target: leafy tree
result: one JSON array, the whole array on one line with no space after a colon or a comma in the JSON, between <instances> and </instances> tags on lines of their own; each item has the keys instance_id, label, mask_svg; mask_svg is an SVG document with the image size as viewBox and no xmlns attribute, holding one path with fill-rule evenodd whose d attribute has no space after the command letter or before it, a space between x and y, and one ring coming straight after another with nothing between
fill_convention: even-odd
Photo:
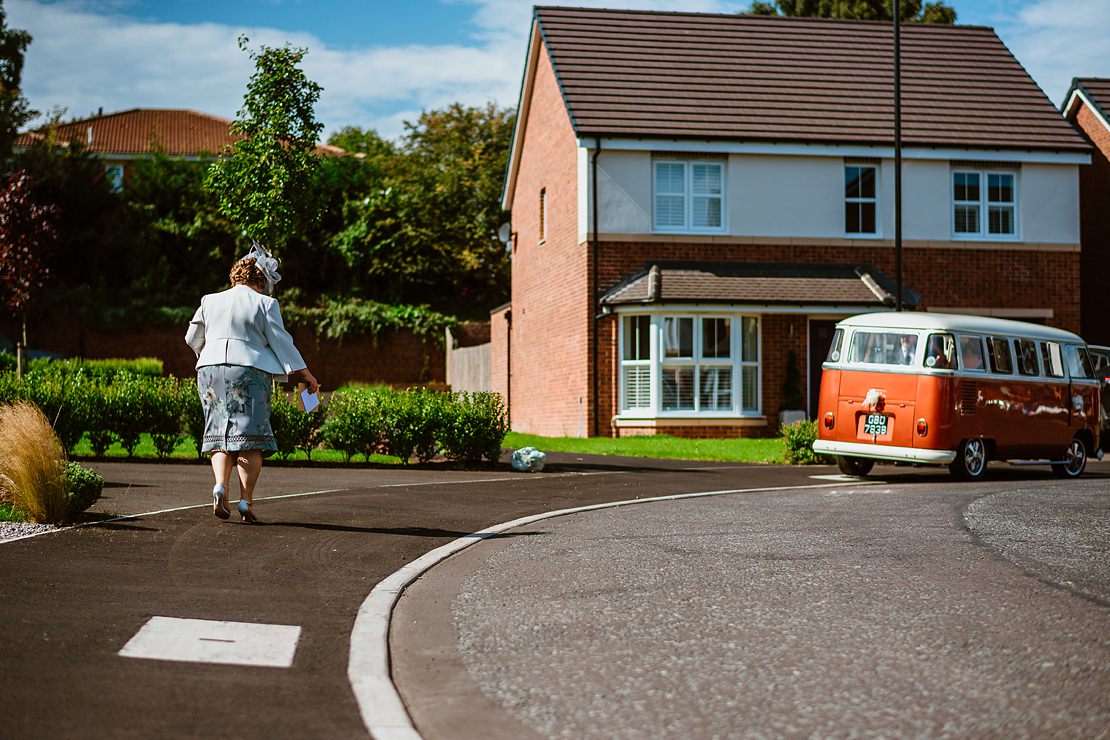
<instances>
[{"instance_id":1,"label":"leafy tree","mask_svg":"<svg viewBox=\"0 0 1110 740\"><path fill-rule=\"evenodd\" d=\"M508 257L496 234L503 220L499 199L513 127L513 112L490 105L480 108L455 104L445 109L423 113L416 124L409 123L397 157L387 164L381 185L361 199L348 201L345 211L345 227L331 242L354 276L354 290L364 297L390 302L428 304L442 311L478 317L508 297Z\"/></svg>"},{"instance_id":2,"label":"leafy tree","mask_svg":"<svg viewBox=\"0 0 1110 740\"><path fill-rule=\"evenodd\" d=\"M225 287L228 268L237 256L237 236L235 226L220 212L216 197L204 187L206 164L173 158L156 151L152 157L134 161L122 194L134 216L152 263L149 268L152 275L165 275L168 279L162 284L148 286L148 292L159 296L160 302L170 305L194 303L199 292L210 292Z\"/></svg>"},{"instance_id":3,"label":"leafy tree","mask_svg":"<svg viewBox=\"0 0 1110 740\"><path fill-rule=\"evenodd\" d=\"M25 51L32 39L26 31L9 28L6 23L6 16L0 0L0 163L6 163L11 155L13 143L19 131L36 113L29 109L26 99L21 95L21 82Z\"/></svg>"},{"instance_id":4,"label":"leafy tree","mask_svg":"<svg viewBox=\"0 0 1110 740\"><path fill-rule=\"evenodd\" d=\"M757 0L751 6L750 12L755 14L800 17L840 18L844 19L889 21L893 20L893 0L775 0L771 1ZM955 24L957 12L942 0L923 2L919 0L900 0L900 18L905 22L915 22Z\"/></svg>"},{"instance_id":5,"label":"leafy tree","mask_svg":"<svg viewBox=\"0 0 1110 740\"><path fill-rule=\"evenodd\" d=\"M326 142L330 145L340 147L349 153L362 156L372 161L393 156L397 150L392 142L381 137L376 131L353 126L347 126L331 135Z\"/></svg>"},{"instance_id":6,"label":"leafy tree","mask_svg":"<svg viewBox=\"0 0 1110 740\"><path fill-rule=\"evenodd\" d=\"M299 66L307 53L303 48L262 46L259 52L248 52L257 67L248 84L243 106L231 127L231 133L244 137L210 167L205 183L218 197L220 210L241 229L244 235L278 251L290 236L316 220L316 208L312 198L312 177L318 161L314 151L323 127L315 118L314 107L323 88L307 78ZM239 46L246 51L249 39L240 35Z\"/></svg>"},{"instance_id":7,"label":"leafy tree","mask_svg":"<svg viewBox=\"0 0 1110 740\"><path fill-rule=\"evenodd\" d=\"M21 324L21 336L18 354L19 361L18 372L22 375L24 353L27 341L27 313L44 288L50 273L47 256L56 236L53 220L55 208L35 202L30 177L21 171L9 176L0 194L0 296L10 312L19 317Z\"/></svg>"}]
</instances>

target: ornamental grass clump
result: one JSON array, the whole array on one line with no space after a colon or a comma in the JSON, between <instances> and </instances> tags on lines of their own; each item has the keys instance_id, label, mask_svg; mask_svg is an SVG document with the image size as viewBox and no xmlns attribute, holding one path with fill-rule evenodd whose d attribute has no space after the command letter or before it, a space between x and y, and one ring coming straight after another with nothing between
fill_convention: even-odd
<instances>
[{"instance_id":1,"label":"ornamental grass clump","mask_svg":"<svg viewBox=\"0 0 1110 740\"><path fill-rule=\"evenodd\" d=\"M26 401L18 401L10 405L0 406L0 489L5 500L29 521L54 524L64 521L69 513L69 504L65 481L65 458L63 450L48 420L36 406Z\"/></svg>"}]
</instances>

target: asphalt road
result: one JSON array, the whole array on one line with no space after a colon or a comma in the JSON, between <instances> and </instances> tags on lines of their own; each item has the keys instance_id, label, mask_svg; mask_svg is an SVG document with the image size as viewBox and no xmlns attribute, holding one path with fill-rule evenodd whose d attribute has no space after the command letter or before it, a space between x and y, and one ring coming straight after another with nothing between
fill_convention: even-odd
<instances>
[{"instance_id":1,"label":"asphalt road","mask_svg":"<svg viewBox=\"0 0 1110 740\"><path fill-rule=\"evenodd\" d=\"M98 464L110 484L101 507L112 514L164 511L0 544L0 622L5 626L0 692L4 697L3 737L356 737L366 735L346 674L350 631L357 611L375 583L430 549L490 525L545 511L602 502L697 491L807 486L832 469L717 465L553 456L550 471L537 476L498 471L270 468L265 471L256 508L269 526L249 527L213 519L207 507L208 471L201 465ZM642 646L653 642L688 668L703 662L708 682L738 649L714 644L721 632L710 613L746 614L769 645L794 625L798 634L786 644L799 660L822 656L806 642L846 608L889 607L890 619L851 623L841 638L877 640L896 621L886 588L904 578L896 591L911 603L921 581L936 600L954 605L976 588L1003 595L995 579L1023 587L1002 604L1041 628L1029 634L1042 638L1064 619L1067 627L1050 647L1104 667L1059 685L1062 704L1084 706L1106 725L1106 605L1103 581L1075 578L1089 567L1066 546L1063 564L1037 552L1017 566L1002 553L1015 544L964 529L961 513L996 489L952 486L944 476L897 468L880 468L891 481L890 494L774 491L628 508L560 520L476 546L433 570L401 602L422 615L448 614L465 638L426 642L439 633L416 622L417 632L394 631L397 679L405 697L444 691L425 671L405 677L403 664L439 664L449 686L469 686L490 724L551 736L580 729L576 713L593 718L590 732L635 737L619 692L604 685L602 671L582 674L609 703L562 714L565 675L552 671L552 683L522 688L528 674L513 676L513 662L592 666L594 649L553 662L547 640L581 632L579 620L587 612L625 614L624 622L646 625L659 617L648 606L685 615L679 622L660 620L657 633L630 634L628 672ZM284 669L124 658L118 651L154 616L300 626L300 639L292 666ZM683 718L683 709L694 706L665 681L660 694L647 694L645 708L668 700L676 718L695 732L722 726L741 733L747 703L728 708L724 718ZM1036 472L998 470L998 490L1052 490L1054 480ZM520 642L518 604L555 608L558 618ZM1105 526L1107 480L1091 483L1094 501L1076 501L1076 516L1085 523L1092 504ZM438 577L464 565L432 598L447 610L417 599ZM897 697L897 651L887 673L868 674ZM717 608L695 623L689 609L672 609L678 604L716 603ZM859 677L860 655L845 646L841 671ZM601 643L615 648L625 633L600 623ZM758 707L789 720L798 705L788 702ZM754 674L775 669L753 652L744 669ZM504 698L513 685L525 692L527 713ZM1000 508L981 511L982 527L996 532ZM1096 537L1092 558L1105 569L1106 537ZM825 585L827 605L814 613L811 589ZM776 556L762 561L744 550L758 541ZM485 639L512 641L520 652L488 649ZM678 572L681 592L672 592L659 569ZM1060 728L1084 728L1073 712L1060 715ZM703 630L704 651L691 653L689 635ZM836 704L817 707L805 717L836 716ZM419 698L410 702L423 732L426 713ZM659 683L650 659L640 684ZM859 578L848 583L833 576L850 566ZM474 737L457 724L455 731L426 737ZM580 553L569 561L563 545L577 540ZM508 676L504 686L488 682L487 671ZM1007 694L1007 708L1020 706L1021 692ZM647 735L660 736L668 725L656 723ZM830 698L864 696L862 687ZM706 557L718 566L690 570ZM744 563L743 579L733 578L735 563ZM1101 691L1101 704L1086 699Z\"/></svg>"}]
</instances>

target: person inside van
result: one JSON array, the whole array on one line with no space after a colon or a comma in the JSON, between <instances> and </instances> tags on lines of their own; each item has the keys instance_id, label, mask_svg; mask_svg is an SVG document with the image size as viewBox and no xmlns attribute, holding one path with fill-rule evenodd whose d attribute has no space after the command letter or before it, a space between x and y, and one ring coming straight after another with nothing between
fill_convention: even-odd
<instances>
[{"instance_id":1,"label":"person inside van","mask_svg":"<svg viewBox=\"0 0 1110 740\"><path fill-rule=\"evenodd\" d=\"M898 356L898 363L907 365L912 364L916 349L917 337L913 335L902 335L900 341L900 352Z\"/></svg>"},{"instance_id":2,"label":"person inside van","mask_svg":"<svg viewBox=\"0 0 1110 740\"><path fill-rule=\"evenodd\" d=\"M934 334L930 336L925 361L925 366L936 369L949 369L953 366L954 350L954 343L951 338L943 335Z\"/></svg>"}]
</instances>

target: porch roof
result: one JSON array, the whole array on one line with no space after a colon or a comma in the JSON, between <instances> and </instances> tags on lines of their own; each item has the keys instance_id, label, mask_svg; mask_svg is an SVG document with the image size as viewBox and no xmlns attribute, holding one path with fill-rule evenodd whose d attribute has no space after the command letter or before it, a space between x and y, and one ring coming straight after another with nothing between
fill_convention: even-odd
<instances>
[{"instance_id":1,"label":"porch roof","mask_svg":"<svg viewBox=\"0 0 1110 740\"><path fill-rule=\"evenodd\" d=\"M602 296L601 304L610 307L634 305L673 304L837 305L867 307L894 307L896 286L885 275L868 265L809 263L695 262L657 262L645 264L644 268L626 276ZM908 307L916 306L920 297L903 285L903 303Z\"/></svg>"}]
</instances>

